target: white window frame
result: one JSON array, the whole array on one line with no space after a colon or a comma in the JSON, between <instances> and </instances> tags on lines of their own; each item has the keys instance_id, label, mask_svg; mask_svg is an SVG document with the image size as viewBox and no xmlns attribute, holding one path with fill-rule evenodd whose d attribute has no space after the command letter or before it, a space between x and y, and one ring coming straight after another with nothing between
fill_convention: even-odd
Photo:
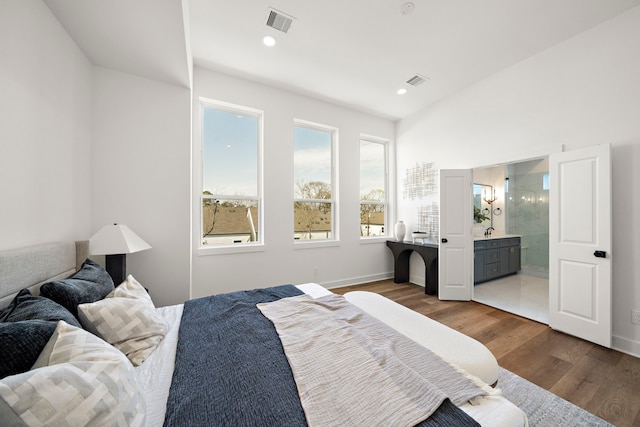
<instances>
[{"instance_id":1,"label":"white window frame","mask_svg":"<svg viewBox=\"0 0 640 427\"><path fill-rule=\"evenodd\" d=\"M380 236L360 236L360 243L375 243L381 241L386 241L392 235L391 224L392 215L391 196L390 167L391 163L390 159L391 155L391 140L381 138L371 135L361 134L359 141L359 152L360 150L360 143L363 141L373 143L382 144L384 147L384 154L385 158L384 173L385 174L384 181L385 188L384 189L385 194L384 207L385 211L384 234ZM359 194L358 213L358 232L360 235L360 208L363 202L359 189L358 190ZM360 180L361 165L359 156L359 171L358 175Z\"/></svg>"},{"instance_id":2,"label":"white window frame","mask_svg":"<svg viewBox=\"0 0 640 427\"><path fill-rule=\"evenodd\" d=\"M300 119L294 119L294 128L301 127L331 133L331 198L328 202L326 199L297 199L295 196L295 190L294 188L293 202L326 203L331 203L332 208L331 213L332 216L331 221L332 230L330 239L304 240L294 240L294 248L298 249L339 246L339 235L338 212L339 208L338 203L338 154L339 128L334 127ZM294 216L293 231L295 235L295 218ZM295 158L293 165L295 168Z\"/></svg>"},{"instance_id":3,"label":"white window frame","mask_svg":"<svg viewBox=\"0 0 640 427\"><path fill-rule=\"evenodd\" d=\"M194 185L194 208L197 212L198 224L194 227L197 231L196 236L197 255L209 255L265 251L264 235L264 178L263 174L264 168L264 111L257 109L203 97L199 97L199 108L194 125L197 130L198 134L194 136L199 144L194 144L193 163L196 168L196 175ZM257 196L232 196L219 194L208 196L203 195L203 172L204 168L203 151L204 126L203 119L204 111L208 108L258 118L257 165ZM202 203L205 198L229 199L236 200L244 199L258 202L258 228L257 241L226 244L202 245L203 221Z\"/></svg>"}]
</instances>

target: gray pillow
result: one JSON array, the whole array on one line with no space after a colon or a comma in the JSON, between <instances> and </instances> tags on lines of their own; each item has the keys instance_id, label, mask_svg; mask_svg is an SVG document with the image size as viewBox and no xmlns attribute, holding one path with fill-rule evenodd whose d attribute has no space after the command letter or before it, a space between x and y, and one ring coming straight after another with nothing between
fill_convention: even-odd
<instances>
[{"instance_id":1,"label":"gray pillow","mask_svg":"<svg viewBox=\"0 0 640 427\"><path fill-rule=\"evenodd\" d=\"M77 305L85 303L92 303L102 299L112 291L114 290L114 284L112 279L108 273L98 264L91 260L87 259L80 270L68 278L61 280L44 284L40 290L40 295L49 298L65 307L77 318Z\"/></svg>"},{"instance_id":2,"label":"gray pillow","mask_svg":"<svg viewBox=\"0 0 640 427\"><path fill-rule=\"evenodd\" d=\"M57 322L53 321L35 320L24 320L26 321L8 322L0 323L0 361L0 378L25 372L31 369L45 346L53 334L56 328Z\"/></svg>"}]
</instances>

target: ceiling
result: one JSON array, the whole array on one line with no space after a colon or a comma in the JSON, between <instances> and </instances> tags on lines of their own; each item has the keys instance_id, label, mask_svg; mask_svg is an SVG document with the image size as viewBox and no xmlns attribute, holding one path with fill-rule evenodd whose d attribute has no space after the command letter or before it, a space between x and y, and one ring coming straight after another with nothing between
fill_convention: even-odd
<instances>
[{"instance_id":1,"label":"ceiling","mask_svg":"<svg viewBox=\"0 0 640 427\"><path fill-rule=\"evenodd\" d=\"M185 36L188 23L188 14L183 12L183 3L187 4L188 0L44 0L44 2L91 62L95 65L167 83L190 87L189 66L190 62L188 40Z\"/></svg>"},{"instance_id":2,"label":"ceiling","mask_svg":"<svg viewBox=\"0 0 640 427\"><path fill-rule=\"evenodd\" d=\"M57 18L94 64L174 84L189 85L189 55L195 65L307 95L394 120L408 116L472 84L591 28L639 4L637 0L413 0L413 10L407 14L400 13L405 0L325 0L321 1L279 0L44 0ZM271 8L295 18L286 34L265 25ZM415 88L404 83L416 73L428 80ZM269 34L277 38L276 46L268 48L262 44L262 37ZM402 87L409 89L404 96L395 92Z\"/></svg>"}]
</instances>

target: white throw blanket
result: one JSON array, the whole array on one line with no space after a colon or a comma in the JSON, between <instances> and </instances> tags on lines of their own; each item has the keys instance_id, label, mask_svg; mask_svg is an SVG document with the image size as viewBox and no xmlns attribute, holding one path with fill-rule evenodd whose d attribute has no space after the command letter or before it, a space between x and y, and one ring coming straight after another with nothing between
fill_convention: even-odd
<instances>
[{"instance_id":1,"label":"white throw blanket","mask_svg":"<svg viewBox=\"0 0 640 427\"><path fill-rule=\"evenodd\" d=\"M455 404L459 405L478 396L492 394L491 389L465 376L435 354L347 302L342 296L332 295L316 299L302 295L258 305L262 313L273 322L281 340L296 381L301 400L309 425L414 425L428 418L447 397Z\"/></svg>"}]
</instances>

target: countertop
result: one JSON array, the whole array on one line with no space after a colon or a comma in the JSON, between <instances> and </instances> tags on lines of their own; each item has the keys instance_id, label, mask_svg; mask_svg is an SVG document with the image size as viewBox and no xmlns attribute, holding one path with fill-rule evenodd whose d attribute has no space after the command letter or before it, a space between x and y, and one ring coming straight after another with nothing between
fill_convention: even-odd
<instances>
[{"instance_id":1,"label":"countertop","mask_svg":"<svg viewBox=\"0 0 640 427\"><path fill-rule=\"evenodd\" d=\"M483 240L500 239L518 237L522 237L521 235L505 234L493 234L493 235L485 237L485 236L474 237L474 241Z\"/></svg>"}]
</instances>

